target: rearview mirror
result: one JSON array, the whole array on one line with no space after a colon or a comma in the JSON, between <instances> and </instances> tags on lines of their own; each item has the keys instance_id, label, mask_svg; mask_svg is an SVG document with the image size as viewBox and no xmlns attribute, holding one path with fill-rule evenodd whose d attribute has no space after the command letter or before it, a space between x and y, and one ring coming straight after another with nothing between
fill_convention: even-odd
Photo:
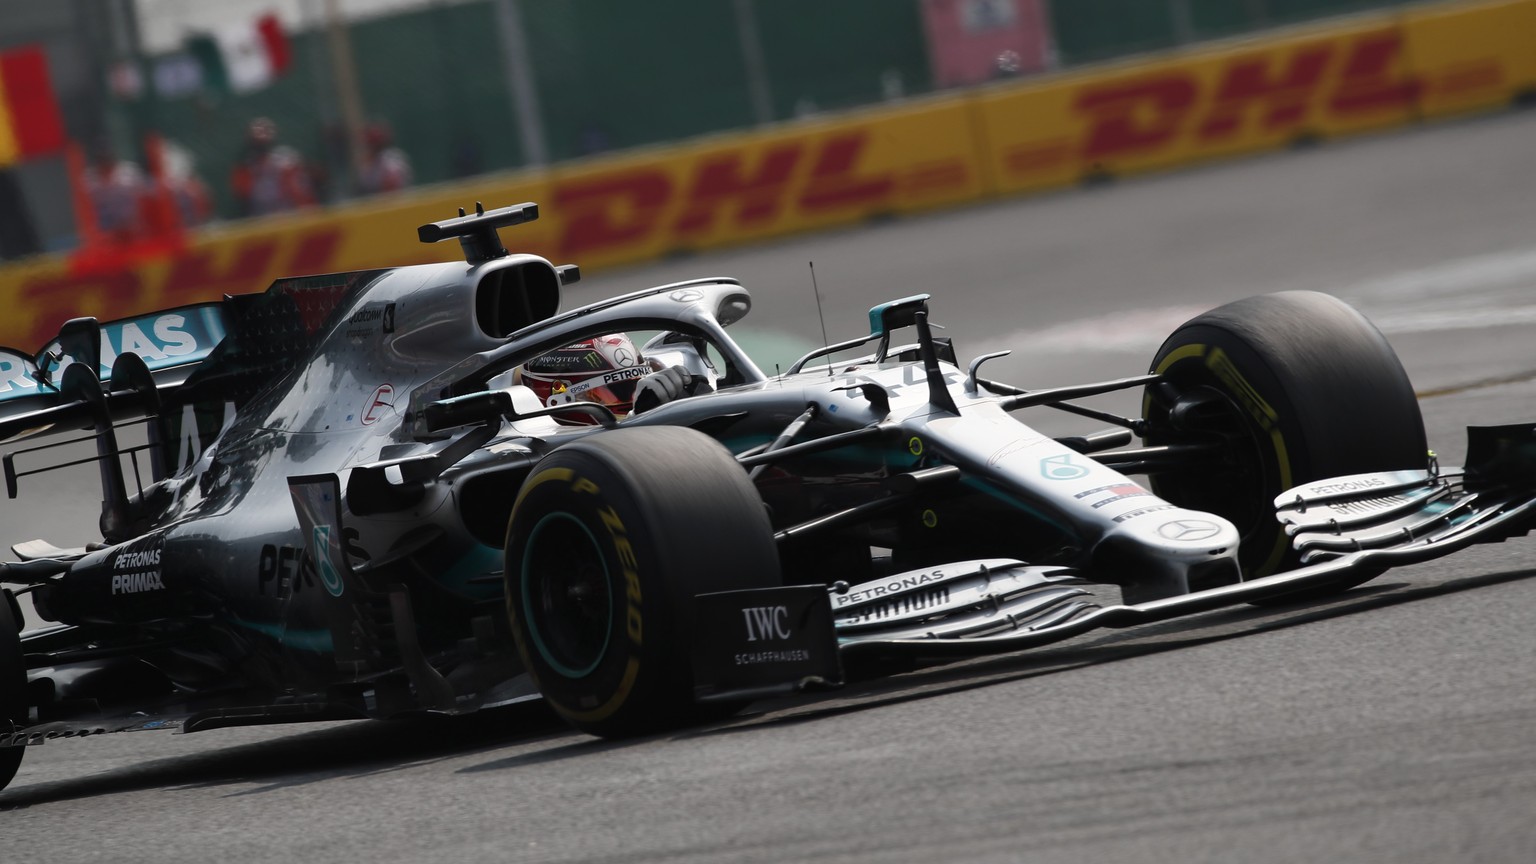
<instances>
[{"instance_id":1,"label":"rearview mirror","mask_svg":"<svg viewBox=\"0 0 1536 864\"><path fill-rule=\"evenodd\" d=\"M885 336L894 330L913 325L916 313L927 311L926 301L931 297L926 293L911 296L877 305L869 310L870 329L873 336Z\"/></svg>"}]
</instances>

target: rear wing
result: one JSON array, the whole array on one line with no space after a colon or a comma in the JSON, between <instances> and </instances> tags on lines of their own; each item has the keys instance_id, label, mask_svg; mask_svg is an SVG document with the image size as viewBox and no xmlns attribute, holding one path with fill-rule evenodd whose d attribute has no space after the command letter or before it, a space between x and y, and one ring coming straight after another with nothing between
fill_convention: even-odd
<instances>
[{"instance_id":1,"label":"rear wing","mask_svg":"<svg viewBox=\"0 0 1536 864\"><path fill-rule=\"evenodd\" d=\"M149 478L157 482L191 464L251 398L301 365L349 303L387 270L369 270L280 279L264 293L227 296L220 302L184 306L105 323L84 317L66 322L55 339L32 356L12 349L0 349L0 443L10 443L60 431L91 430L86 436L54 441L4 453L2 458L7 495L15 498L19 478L91 461L99 465L103 488L102 534L110 542L130 534L152 509L141 502L140 453L148 459ZM94 439L97 456L31 467L45 451ZM148 444L119 448L116 429L143 423ZM139 494L132 501L127 494L123 457L130 459ZM29 465L18 467L17 457L25 457Z\"/></svg>"},{"instance_id":2,"label":"rear wing","mask_svg":"<svg viewBox=\"0 0 1536 864\"><path fill-rule=\"evenodd\" d=\"M84 428L97 421L103 410L113 418L157 413L159 396L177 394L177 402L208 399L241 401L303 360L330 325L335 314L388 269L375 269L279 279L266 292L228 296L221 301L177 307L104 323L88 318L72 319L62 327L58 336L33 355L0 346L0 443L11 442L62 429ZM195 393L178 393L184 385Z\"/></svg>"},{"instance_id":3,"label":"rear wing","mask_svg":"<svg viewBox=\"0 0 1536 864\"><path fill-rule=\"evenodd\" d=\"M218 302L185 306L101 324L92 318L73 319L63 326L58 337L30 356L13 348L0 347L0 441L20 440L53 430L89 424L93 417L94 389L84 385L89 378L99 383L103 407L114 416L143 410L151 393L181 385L226 336L223 304ZM68 371L78 363L84 366L77 374Z\"/></svg>"}]
</instances>

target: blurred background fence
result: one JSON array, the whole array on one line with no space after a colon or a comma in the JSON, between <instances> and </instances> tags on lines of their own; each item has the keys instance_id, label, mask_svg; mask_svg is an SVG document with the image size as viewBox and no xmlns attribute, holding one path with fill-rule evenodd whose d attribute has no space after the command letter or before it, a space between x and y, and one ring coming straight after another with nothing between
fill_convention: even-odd
<instances>
[{"instance_id":1,"label":"blurred background fence","mask_svg":"<svg viewBox=\"0 0 1536 864\"><path fill-rule=\"evenodd\" d=\"M361 195L358 160L366 130L388 130L413 167L417 184L671 141L1088 63L1321 17L1406 4L1404 0L665 0L235 0L0 0L0 50L39 42L47 48L68 135L86 150L108 150L142 161L144 133L163 135L206 181L216 216L231 219L238 211L228 178L243 154L251 120L270 117L280 140L312 164L320 200L335 202ZM73 245L76 229L66 206L68 182L59 160L16 164L13 201L36 224L34 249L13 243L0 257ZM244 46L228 35L267 15L282 29L271 76L233 82L212 80L197 43Z\"/></svg>"}]
</instances>

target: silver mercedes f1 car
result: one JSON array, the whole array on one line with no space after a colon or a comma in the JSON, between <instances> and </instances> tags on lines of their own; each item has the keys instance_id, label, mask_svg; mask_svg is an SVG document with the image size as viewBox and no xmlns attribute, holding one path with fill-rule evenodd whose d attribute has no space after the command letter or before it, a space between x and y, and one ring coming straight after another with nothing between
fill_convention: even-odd
<instances>
[{"instance_id":1,"label":"silver mercedes f1 car","mask_svg":"<svg viewBox=\"0 0 1536 864\"><path fill-rule=\"evenodd\" d=\"M1013 650L1239 603L1294 602L1345 590L1386 570L1529 531L1536 506L1536 426L1473 428L1465 471L1435 463L1409 381L1388 343L1357 311L1324 294L1293 292L1243 299L1194 318L1168 337L1143 376L1031 391L986 378L987 354L961 364L954 343L934 335L927 294L871 308L868 335L818 349L770 377L726 333L750 311L749 292L732 278L696 278L560 312L560 292L580 271L504 249L497 231L538 217L526 203L421 226L421 241L459 240L465 261L283 279L264 292L107 323L72 319L41 352L0 351L0 438L16 446L2 460L12 498L44 471L93 462L102 478L100 537L19 543L0 574L0 785L12 779L26 747L62 737L161 727L189 732L243 724L461 713L540 697L579 730L617 737L725 716L762 695L830 686L892 658L924 661ZM568 381L538 393L520 377L525 366L581 341L643 330L645 358L602 373L601 386L638 392L632 412L582 398ZM1073 413L1103 430L1051 438L1010 414L1035 405ZM1140 417L1115 416L1078 400L1122 389L1142 392ZM20 595L51 625L20 633ZM78 460L56 447L94 445L94 455ZM565 352L573 368L603 358Z\"/></svg>"}]
</instances>

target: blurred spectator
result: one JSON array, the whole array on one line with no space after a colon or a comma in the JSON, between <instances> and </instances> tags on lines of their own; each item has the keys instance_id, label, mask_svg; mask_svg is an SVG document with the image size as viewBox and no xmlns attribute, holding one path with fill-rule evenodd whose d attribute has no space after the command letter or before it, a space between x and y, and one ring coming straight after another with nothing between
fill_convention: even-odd
<instances>
[{"instance_id":1,"label":"blurred spectator","mask_svg":"<svg viewBox=\"0 0 1536 864\"><path fill-rule=\"evenodd\" d=\"M212 200L210 191L195 169L195 157L184 147L172 141L164 141L161 145L161 170L159 179L174 205L181 226L190 228L207 222L212 215Z\"/></svg>"},{"instance_id":2,"label":"blurred spectator","mask_svg":"<svg viewBox=\"0 0 1536 864\"><path fill-rule=\"evenodd\" d=\"M117 158L108 145L98 145L83 172L84 185L95 214L97 226L104 236L114 242L131 242L146 230L142 219L143 209L151 189L147 177L141 168L133 162Z\"/></svg>"},{"instance_id":3,"label":"blurred spectator","mask_svg":"<svg viewBox=\"0 0 1536 864\"><path fill-rule=\"evenodd\" d=\"M359 167L358 178L359 192L364 195L398 190L411 185L413 178L412 169L407 155L398 147L394 145L391 127L382 122L369 123L364 132L364 163Z\"/></svg>"},{"instance_id":4,"label":"blurred spectator","mask_svg":"<svg viewBox=\"0 0 1536 864\"><path fill-rule=\"evenodd\" d=\"M310 172L303 159L292 147L277 144L276 124L268 118L256 118L249 126L243 155L232 172L230 182L240 215L245 216L279 213L314 204L316 199Z\"/></svg>"}]
</instances>

